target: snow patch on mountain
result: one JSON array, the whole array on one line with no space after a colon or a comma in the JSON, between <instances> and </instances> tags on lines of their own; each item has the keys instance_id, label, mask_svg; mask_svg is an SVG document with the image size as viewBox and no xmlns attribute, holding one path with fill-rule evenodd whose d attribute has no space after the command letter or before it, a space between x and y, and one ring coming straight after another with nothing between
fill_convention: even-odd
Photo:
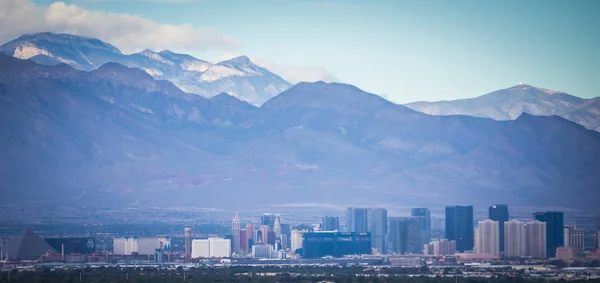
<instances>
[{"instance_id":1,"label":"snow patch on mountain","mask_svg":"<svg viewBox=\"0 0 600 283\"><path fill-rule=\"evenodd\" d=\"M211 67L205 72L204 72L200 78L200 80L212 82L212 81L216 81L221 79L224 78L232 76L244 76L248 75L247 73L239 70L219 65L216 65Z\"/></svg>"},{"instance_id":2,"label":"snow patch on mountain","mask_svg":"<svg viewBox=\"0 0 600 283\"><path fill-rule=\"evenodd\" d=\"M175 65L174 63L164 58L160 55L150 50L145 50L139 53L140 54L154 60L173 66Z\"/></svg>"},{"instance_id":3,"label":"snow patch on mountain","mask_svg":"<svg viewBox=\"0 0 600 283\"><path fill-rule=\"evenodd\" d=\"M199 61L197 62L185 62L181 64L181 67L183 70L197 72L203 72L210 68L213 65L209 63L206 63Z\"/></svg>"},{"instance_id":4,"label":"snow patch on mountain","mask_svg":"<svg viewBox=\"0 0 600 283\"><path fill-rule=\"evenodd\" d=\"M51 53L44 49L39 48L33 45L27 44L26 45L22 45L17 47L14 51L13 56L14 57L21 59L28 59L35 56L40 55L44 55L50 57L54 57Z\"/></svg>"},{"instance_id":5,"label":"snow patch on mountain","mask_svg":"<svg viewBox=\"0 0 600 283\"><path fill-rule=\"evenodd\" d=\"M150 75L154 77L155 76L162 76L163 74L160 70L149 68L144 68L143 70Z\"/></svg>"}]
</instances>

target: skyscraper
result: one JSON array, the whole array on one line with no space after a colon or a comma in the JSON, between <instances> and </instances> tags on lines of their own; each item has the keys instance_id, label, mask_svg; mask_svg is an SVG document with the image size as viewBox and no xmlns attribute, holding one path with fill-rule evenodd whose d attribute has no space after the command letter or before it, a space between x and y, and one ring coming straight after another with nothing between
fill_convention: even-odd
<instances>
[{"instance_id":1,"label":"skyscraper","mask_svg":"<svg viewBox=\"0 0 600 283\"><path fill-rule=\"evenodd\" d=\"M533 214L536 220L546 223L546 256L551 257L555 257L556 253L556 248L560 247L564 245L564 216L563 212L550 211L548 212L538 212Z\"/></svg>"},{"instance_id":2,"label":"skyscraper","mask_svg":"<svg viewBox=\"0 0 600 283\"><path fill-rule=\"evenodd\" d=\"M522 257L526 255L526 238L525 223L515 220L511 220L504 223L504 239L505 245L504 256L508 258L517 257Z\"/></svg>"},{"instance_id":3,"label":"skyscraper","mask_svg":"<svg viewBox=\"0 0 600 283\"><path fill-rule=\"evenodd\" d=\"M192 246L191 235L192 231L191 226L185 226L184 230L185 248L185 262L190 262L191 260L191 254Z\"/></svg>"},{"instance_id":4,"label":"skyscraper","mask_svg":"<svg viewBox=\"0 0 600 283\"><path fill-rule=\"evenodd\" d=\"M573 248L576 252L580 253L585 250L585 243L584 241L585 237L583 229L577 229L577 227L574 223L573 225L564 225L564 246Z\"/></svg>"},{"instance_id":5,"label":"skyscraper","mask_svg":"<svg viewBox=\"0 0 600 283\"><path fill-rule=\"evenodd\" d=\"M504 223L509 220L509 214L507 205L501 204L497 204L499 205L494 205L489 207L489 219L495 221L499 221L500 243L500 253L504 253Z\"/></svg>"},{"instance_id":6,"label":"skyscraper","mask_svg":"<svg viewBox=\"0 0 600 283\"><path fill-rule=\"evenodd\" d=\"M239 255L241 254L241 246L240 242L241 228L241 222L238 216L238 214L236 211L234 218L232 222L232 249L234 254Z\"/></svg>"},{"instance_id":7,"label":"skyscraper","mask_svg":"<svg viewBox=\"0 0 600 283\"><path fill-rule=\"evenodd\" d=\"M303 234L308 231L302 230L292 230L291 233L291 250L292 252L296 252L296 250L301 249L303 246Z\"/></svg>"},{"instance_id":8,"label":"skyscraper","mask_svg":"<svg viewBox=\"0 0 600 283\"><path fill-rule=\"evenodd\" d=\"M446 239L456 241L456 250L459 252L463 252L474 248L473 210L473 206L447 206L445 210L446 216Z\"/></svg>"},{"instance_id":9,"label":"skyscraper","mask_svg":"<svg viewBox=\"0 0 600 283\"><path fill-rule=\"evenodd\" d=\"M349 232L364 233L368 232L368 209L364 208L347 208L346 230Z\"/></svg>"},{"instance_id":10,"label":"skyscraper","mask_svg":"<svg viewBox=\"0 0 600 283\"><path fill-rule=\"evenodd\" d=\"M246 223L245 234L245 239L247 248L247 252L250 253L252 250L253 239L254 233L254 228L253 224L249 223L247 225Z\"/></svg>"},{"instance_id":11,"label":"skyscraper","mask_svg":"<svg viewBox=\"0 0 600 283\"><path fill-rule=\"evenodd\" d=\"M431 239L431 221L430 210L427 208L412 208L411 211L411 216L415 217L419 217L423 218L421 229L422 235L422 243L425 244L429 243Z\"/></svg>"},{"instance_id":12,"label":"skyscraper","mask_svg":"<svg viewBox=\"0 0 600 283\"><path fill-rule=\"evenodd\" d=\"M289 249L291 244L291 232L290 225L287 223L282 223L280 224L281 230L281 240L282 248L287 249Z\"/></svg>"},{"instance_id":13,"label":"skyscraper","mask_svg":"<svg viewBox=\"0 0 600 283\"><path fill-rule=\"evenodd\" d=\"M476 235L476 253L483 253L497 257L501 256L500 255L499 248L500 247L499 240L499 221L488 220L480 221L477 228L475 235Z\"/></svg>"},{"instance_id":14,"label":"skyscraper","mask_svg":"<svg viewBox=\"0 0 600 283\"><path fill-rule=\"evenodd\" d=\"M268 243L268 235L269 229L268 225L261 225L259 228L260 233L259 234L259 239L257 239L257 243L261 243L266 244Z\"/></svg>"},{"instance_id":15,"label":"skyscraper","mask_svg":"<svg viewBox=\"0 0 600 283\"><path fill-rule=\"evenodd\" d=\"M339 230L339 219L338 217L328 216L324 216L322 220L321 227L322 230L327 231L334 231Z\"/></svg>"},{"instance_id":16,"label":"skyscraper","mask_svg":"<svg viewBox=\"0 0 600 283\"><path fill-rule=\"evenodd\" d=\"M388 226L387 228L388 221L387 214L387 210L382 208L377 208L369 210L368 215L368 221L369 231L371 234L371 242L372 248L377 249L380 253L385 254L386 252L386 236L388 232Z\"/></svg>"},{"instance_id":17,"label":"skyscraper","mask_svg":"<svg viewBox=\"0 0 600 283\"><path fill-rule=\"evenodd\" d=\"M421 234L421 226L423 219L419 217L389 217L389 242L390 246L389 250L393 253L398 254L419 254L423 252L424 243L422 243Z\"/></svg>"},{"instance_id":18,"label":"skyscraper","mask_svg":"<svg viewBox=\"0 0 600 283\"><path fill-rule=\"evenodd\" d=\"M546 224L547 223L535 220L526 223L526 247L527 251L526 255L535 258L547 258L547 253L546 231L547 229Z\"/></svg>"},{"instance_id":19,"label":"skyscraper","mask_svg":"<svg viewBox=\"0 0 600 283\"><path fill-rule=\"evenodd\" d=\"M273 226L273 230L275 237L280 239L281 233L281 228L279 220L279 218L276 218Z\"/></svg>"},{"instance_id":20,"label":"skyscraper","mask_svg":"<svg viewBox=\"0 0 600 283\"><path fill-rule=\"evenodd\" d=\"M279 219L280 221L280 215L279 214L269 213L264 213L261 217L261 225L267 225L270 231L271 230L272 230L276 219Z\"/></svg>"}]
</instances>

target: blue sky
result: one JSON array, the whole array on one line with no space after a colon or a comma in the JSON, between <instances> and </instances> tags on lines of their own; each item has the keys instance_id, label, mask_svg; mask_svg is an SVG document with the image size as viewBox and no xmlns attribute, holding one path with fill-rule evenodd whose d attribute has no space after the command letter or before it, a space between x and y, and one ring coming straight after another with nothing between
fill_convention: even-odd
<instances>
[{"instance_id":1,"label":"blue sky","mask_svg":"<svg viewBox=\"0 0 600 283\"><path fill-rule=\"evenodd\" d=\"M85 10L135 15L163 25L190 25L194 27L210 28L215 33L233 39L237 44L230 45L173 47L173 51L186 51L202 59L214 61L235 55L244 54L274 70L287 74L293 80L323 78L352 84L400 103L424 100L446 100L476 96L523 82L541 87L564 91L582 97L597 97L600 93L600 1L523 0L485 1L472 0L458 1L355 1L269 0L253 1L203 0L199 1L137 0L114 1L104 0L65 1L67 5L74 4ZM39 6L50 6L54 1L38 0L34 3Z\"/></svg>"}]
</instances>

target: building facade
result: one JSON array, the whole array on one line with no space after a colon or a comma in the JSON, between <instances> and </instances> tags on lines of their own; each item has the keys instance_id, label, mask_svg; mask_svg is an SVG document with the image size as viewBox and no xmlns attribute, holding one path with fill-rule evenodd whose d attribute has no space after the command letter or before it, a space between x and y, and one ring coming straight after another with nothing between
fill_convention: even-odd
<instances>
[{"instance_id":1,"label":"building facade","mask_svg":"<svg viewBox=\"0 0 600 283\"><path fill-rule=\"evenodd\" d=\"M339 232L325 231L321 231L317 232L307 232L303 234L303 257L309 259L319 258L327 256L331 256L337 258L347 255L356 255L371 254L371 235L367 233Z\"/></svg>"},{"instance_id":2,"label":"building facade","mask_svg":"<svg viewBox=\"0 0 600 283\"><path fill-rule=\"evenodd\" d=\"M325 231L339 231L339 219L338 217L330 216L324 216L322 220L321 227L322 230Z\"/></svg>"},{"instance_id":3,"label":"building facade","mask_svg":"<svg viewBox=\"0 0 600 283\"><path fill-rule=\"evenodd\" d=\"M368 209L364 208L347 208L346 219L346 232L364 233L368 232L369 227L368 226Z\"/></svg>"},{"instance_id":4,"label":"building facade","mask_svg":"<svg viewBox=\"0 0 600 283\"><path fill-rule=\"evenodd\" d=\"M476 246L476 253L487 254L496 257L500 257L500 242L499 221L488 220L480 221L476 230L475 234Z\"/></svg>"},{"instance_id":5,"label":"building facade","mask_svg":"<svg viewBox=\"0 0 600 283\"><path fill-rule=\"evenodd\" d=\"M546 228L546 224L547 223L535 220L526 223L526 247L527 251L526 255L533 258L547 258Z\"/></svg>"},{"instance_id":6,"label":"building facade","mask_svg":"<svg viewBox=\"0 0 600 283\"><path fill-rule=\"evenodd\" d=\"M371 242L372 248L376 249L380 253L384 254L387 252L386 247L386 236L388 233L388 223L387 210L382 208L375 208L369 210L368 215L368 221L369 231L371 235Z\"/></svg>"},{"instance_id":7,"label":"building facade","mask_svg":"<svg viewBox=\"0 0 600 283\"><path fill-rule=\"evenodd\" d=\"M441 256L444 255L452 255L456 253L456 242L454 241L450 241L446 239L440 239L442 240L433 241L428 244L424 245L425 249L424 248L424 253L427 255Z\"/></svg>"},{"instance_id":8,"label":"building facade","mask_svg":"<svg viewBox=\"0 0 600 283\"><path fill-rule=\"evenodd\" d=\"M431 221L430 210L427 208L412 208L411 211L411 216L414 217L420 217L424 219L421 223L421 228L422 238L421 242L425 244L425 243L429 243L431 239Z\"/></svg>"},{"instance_id":9,"label":"building facade","mask_svg":"<svg viewBox=\"0 0 600 283\"><path fill-rule=\"evenodd\" d=\"M508 258L520 257L524 257L526 254L526 238L525 223L515 220L511 220L504 223L504 256Z\"/></svg>"},{"instance_id":10,"label":"building facade","mask_svg":"<svg viewBox=\"0 0 600 283\"><path fill-rule=\"evenodd\" d=\"M489 219L494 221L498 221L500 237L500 253L503 254L505 247L504 234L504 227L505 229L504 223L509 220L509 215L508 206L503 204L498 204L489 207Z\"/></svg>"},{"instance_id":11,"label":"building facade","mask_svg":"<svg viewBox=\"0 0 600 283\"><path fill-rule=\"evenodd\" d=\"M573 224L574 225L565 225L564 230L564 246L573 248L576 253L583 253L585 250L585 235L583 229L577 229L577 226Z\"/></svg>"},{"instance_id":12,"label":"building facade","mask_svg":"<svg viewBox=\"0 0 600 283\"><path fill-rule=\"evenodd\" d=\"M261 217L261 225L267 225L269 229L269 230L273 230L274 224L276 219L279 219L279 221L282 221L278 218L280 218L280 214L270 213L264 213Z\"/></svg>"},{"instance_id":13,"label":"building facade","mask_svg":"<svg viewBox=\"0 0 600 283\"><path fill-rule=\"evenodd\" d=\"M474 249L474 233L473 224L474 220L473 215L473 206L447 206L445 210L446 217L445 220L446 230L446 239L456 241L457 249L458 252L462 252Z\"/></svg>"},{"instance_id":14,"label":"building facade","mask_svg":"<svg viewBox=\"0 0 600 283\"><path fill-rule=\"evenodd\" d=\"M551 211L547 212L540 212L534 213L534 218L539 221L546 223L546 255L549 257L555 257L556 253L556 249L564 245L564 216L563 212Z\"/></svg>"},{"instance_id":15,"label":"building facade","mask_svg":"<svg viewBox=\"0 0 600 283\"><path fill-rule=\"evenodd\" d=\"M422 254L424 245L422 241L421 229L423 220L421 217L389 217L389 232L388 239L390 247L389 252L396 254Z\"/></svg>"},{"instance_id":16,"label":"building facade","mask_svg":"<svg viewBox=\"0 0 600 283\"><path fill-rule=\"evenodd\" d=\"M239 218L237 211L232 222L231 230L232 232L232 247L233 251L236 255L240 255L241 253L241 245L240 241L241 237L241 222Z\"/></svg>"},{"instance_id":17,"label":"building facade","mask_svg":"<svg viewBox=\"0 0 600 283\"><path fill-rule=\"evenodd\" d=\"M292 230L291 233L291 251L294 252L299 249L301 249L303 246L303 234L308 231L304 230Z\"/></svg>"},{"instance_id":18,"label":"building facade","mask_svg":"<svg viewBox=\"0 0 600 283\"><path fill-rule=\"evenodd\" d=\"M210 258L210 247L209 240L207 239L195 239L193 240L192 241L192 258Z\"/></svg>"},{"instance_id":19,"label":"building facade","mask_svg":"<svg viewBox=\"0 0 600 283\"><path fill-rule=\"evenodd\" d=\"M113 254L118 255L129 255L133 254L146 255L153 255L157 248L165 249L165 247L170 247L170 239L162 237L123 237L113 239ZM190 255L191 257L191 250Z\"/></svg>"}]
</instances>

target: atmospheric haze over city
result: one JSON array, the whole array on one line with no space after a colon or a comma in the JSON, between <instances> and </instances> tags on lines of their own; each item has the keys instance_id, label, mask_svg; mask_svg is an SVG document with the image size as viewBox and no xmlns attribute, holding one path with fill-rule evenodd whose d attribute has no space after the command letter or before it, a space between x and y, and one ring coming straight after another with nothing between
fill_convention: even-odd
<instances>
[{"instance_id":1,"label":"atmospheric haze over city","mask_svg":"<svg viewBox=\"0 0 600 283\"><path fill-rule=\"evenodd\" d=\"M224 0L0 0L0 282L459 282L539 282L600 280L600 95L600 1L586 0L527 1L355 0Z\"/></svg>"}]
</instances>

